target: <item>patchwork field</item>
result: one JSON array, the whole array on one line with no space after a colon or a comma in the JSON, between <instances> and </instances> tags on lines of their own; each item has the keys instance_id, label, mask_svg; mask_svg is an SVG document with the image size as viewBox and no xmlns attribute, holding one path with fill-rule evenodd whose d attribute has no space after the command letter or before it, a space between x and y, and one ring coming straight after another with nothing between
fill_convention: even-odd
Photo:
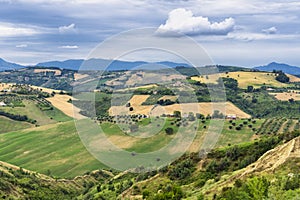
<instances>
[{"instance_id":1,"label":"patchwork field","mask_svg":"<svg viewBox=\"0 0 300 200\"><path fill-rule=\"evenodd\" d=\"M274 74L270 72L252 72L240 71L238 72L233 72L218 74L214 74L206 76L199 76L193 77L190 79L197 81L199 81L205 83L217 83L218 78L220 77L224 77L233 78L237 80L240 88L247 88L247 86L251 85L257 88L263 85L277 87L285 87L289 84L282 83L276 80L275 78L275 74ZM300 78L296 77L292 75L287 75L290 77L290 81L293 82L300 82Z\"/></svg>"},{"instance_id":2,"label":"patchwork field","mask_svg":"<svg viewBox=\"0 0 300 200\"><path fill-rule=\"evenodd\" d=\"M130 102L133 109L133 111L129 111L129 108L125 106L112 106L109 110L110 115L117 115L138 114L142 114L154 116L160 116L163 114L173 114L174 111L181 111L182 114L187 114L190 112L196 113L200 113L206 115L212 115L215 110L226 111L222 114L235 114L239 118L250 118L251 116L238 108L233 104L229 102L223 103L191 103L175 104L166 106L148 105L141 105L150 95L134 95L129 102Z\"/></svg>"}]
</instances>

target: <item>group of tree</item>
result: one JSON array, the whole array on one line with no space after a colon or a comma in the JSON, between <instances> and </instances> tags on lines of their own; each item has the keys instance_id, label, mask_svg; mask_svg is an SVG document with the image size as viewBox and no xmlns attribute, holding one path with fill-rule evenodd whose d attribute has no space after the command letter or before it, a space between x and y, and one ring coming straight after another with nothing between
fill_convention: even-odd
<instances>
[{"instance_id":1,"label":"group of tree","mask_svg":"<svg viewBox=\"0 0 300 200\"><path fill-rule=\"evenodd\" d=\"M4 116L13 120L20 121L27 121L30 119L25 115L17 115L10 113L2 111L0 111L0 115Z\"/></svg>"}]
</instances>

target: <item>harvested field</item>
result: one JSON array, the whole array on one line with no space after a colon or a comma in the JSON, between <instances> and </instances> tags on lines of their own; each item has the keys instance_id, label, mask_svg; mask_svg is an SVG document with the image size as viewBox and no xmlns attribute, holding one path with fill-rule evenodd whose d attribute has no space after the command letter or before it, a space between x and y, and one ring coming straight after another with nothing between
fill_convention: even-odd
<instances>
[{"instance_id":1,"label":"harvested field","mask_svg":"<svg viewBox=\"0 0 300 200\"><path fill-rule=\"evenodd\" d=\"M60 70L48 69L34 69L34 73L43 73L50 72L54 72L56 76L60 76L61 75L61 71Z\"/></svg>"},{"instance_id":2,"label":"harvested field","mask_svg":"<svg viewBox=\"0 0 300 200\"><path fill-rule=\"evenodd\" d=\"M89 76L90 75L86 74L74 73L74 78L75 80L79 80L85 78Z\"/></svg>"},{"instance_id":3,"label":"harvested field","mask_svg":"<svg viewBox=\"0 0 300 200\"><path fill-rule=\"evenodd\" d=\"M150 105L146 106L141 105L150 95L134 95L130 101L132 108L133 106L133 111L129 111L129 108L125 106L112 106L109 110L110 115L114 115L135 114L142 114L155 116L159 116L163 114L173 114L174 111L181 111L182 114L187 114L190 112L197 113L201 113L205 115L212 114L215 110L219 110L224 114L235 114L239 118L248 118L252 116L244 112L231 103L226 101L226 104L222 103L192 103L176 104L165 106ZM223 109L226 113L222 112ZM226 111L224 110L224 105L225 107Z\"/></svg>"},{"instance_id":4,"label":"harvested field","mask_svg":"<svg viewBox=\"0 0 300 200\"><path fill-rule=\"evenodd\" d=\"M274 95L275 98L282 101L288 101L289 99L293 99L297 101L299 101L300 99L300 93L286 92L282 93L271 93L269 94Z\"/></svg>"},{"instance_id":5,"label":"harvested field","mask_svg":"<svg viewBox=\"0 0 300 200\"><path fill-rule=\"evenodd\" d=\"M70 99L72 99L72 97L68 95L59 95L57 94L53 97L47 98L48 101L52 103L51 104L60 110L66 115L76 119L82 119L86 117L84 116L79 113L80 111L80 109L76 107L72 104L67 101Z\"/></svg>"},{"instance_id":6,"label":"harvested field","mask_svg":"<svg viewBox=\"0 0 300 200\"><path fill-rule=\"evenodd\" d=\"M191 78L192 80L199 81L203 83L217 83L218 78L220 77L224 77L233 78L237 80L240 88L247 88L247 86L251 85L257 88L263 85L277 87L284 87L288 86L288 84L282 83L276 80L275 78L275 74L270 72L253 72L240 71L236 72L232 72L219 74L214 74L206 76L196 76ZM296 77L292 75L287 75L290 77L290 81L293 82L299 82L300 78Z\"/></svg>"}]
</instances>

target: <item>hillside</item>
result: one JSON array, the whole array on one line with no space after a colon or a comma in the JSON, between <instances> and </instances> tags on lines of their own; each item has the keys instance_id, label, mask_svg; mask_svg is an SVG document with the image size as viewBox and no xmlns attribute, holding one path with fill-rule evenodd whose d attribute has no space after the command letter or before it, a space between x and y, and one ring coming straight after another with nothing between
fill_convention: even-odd
<instances>
[{"instance_id":1,"label":"hillside","mask_svg":"<svg viewBox=\"0 0 300 200\"><path fill-rule=\"evenodd\" d=\"M206 191L206 193L218 192L222 191L222 188L231 185L233 185L236 180L241 179L245 179L251 176L258 175L256 176L263 175L270 173L275 173L282 170L283 167L292 166L290 165L296 166L300 165L300 136L288 142L268 151L263 155L255 162L243 169L238 171L232 175L225 178L219 181ZM290 163L290 161L294 161L294 163Z\"/></svg>"},{"instance_id":2,"label":"hillside","mask_svg":"<svg viewBox=\"0 0 300 200\"><path fill-rule=\"evenodd\" d=\"M103 181L113 175L112 174L104 171L93 171L90 175L80 176L70 180L66 179L54 179L54 178L12 165L4 162L0 162L0 198L3 199L75 199L86 190L87 190L95 184Z\"/></svg>"}]
</instances>

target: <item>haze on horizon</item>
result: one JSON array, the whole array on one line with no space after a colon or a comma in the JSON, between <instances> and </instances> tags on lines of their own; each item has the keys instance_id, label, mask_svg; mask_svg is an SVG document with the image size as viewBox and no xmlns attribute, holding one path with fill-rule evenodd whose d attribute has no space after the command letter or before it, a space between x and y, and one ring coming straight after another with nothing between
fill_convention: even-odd
<instances>
[{"instance_id":1,"label":"haze on horizon","mask_svg":"<svg viewBox=\"0 0 300 200\"><path fill-rule=\"evenodd\" d=\"M23 64L32 64L52 60L60 60L86 58L90 51L101 42L114 35L127 30L148 27L153 27L157 29L158 37L177 39L172 34L172 30L189 36L203 46L216 64L224 64L251 67L268 63L272 61L287 63L293 65L300 65L298 57L300 50L300 2L290 0L286 1L280 0L271 1L264 0L260 1L256 0L252 1L241 0L237 1L227 0L174 0L170 1L152 0L114 0L110 1L82 0L58 0L52 1L20 0L16 1L10 0L0 0L0 57L12 62ZM153 58L142 57L132 57L131 60L153 61ZM162 57L156 60L167 60ZM119 48L117 44L113 48ZM111 58L107 54L105 58Z\"/></svg>"}]
</instances>

